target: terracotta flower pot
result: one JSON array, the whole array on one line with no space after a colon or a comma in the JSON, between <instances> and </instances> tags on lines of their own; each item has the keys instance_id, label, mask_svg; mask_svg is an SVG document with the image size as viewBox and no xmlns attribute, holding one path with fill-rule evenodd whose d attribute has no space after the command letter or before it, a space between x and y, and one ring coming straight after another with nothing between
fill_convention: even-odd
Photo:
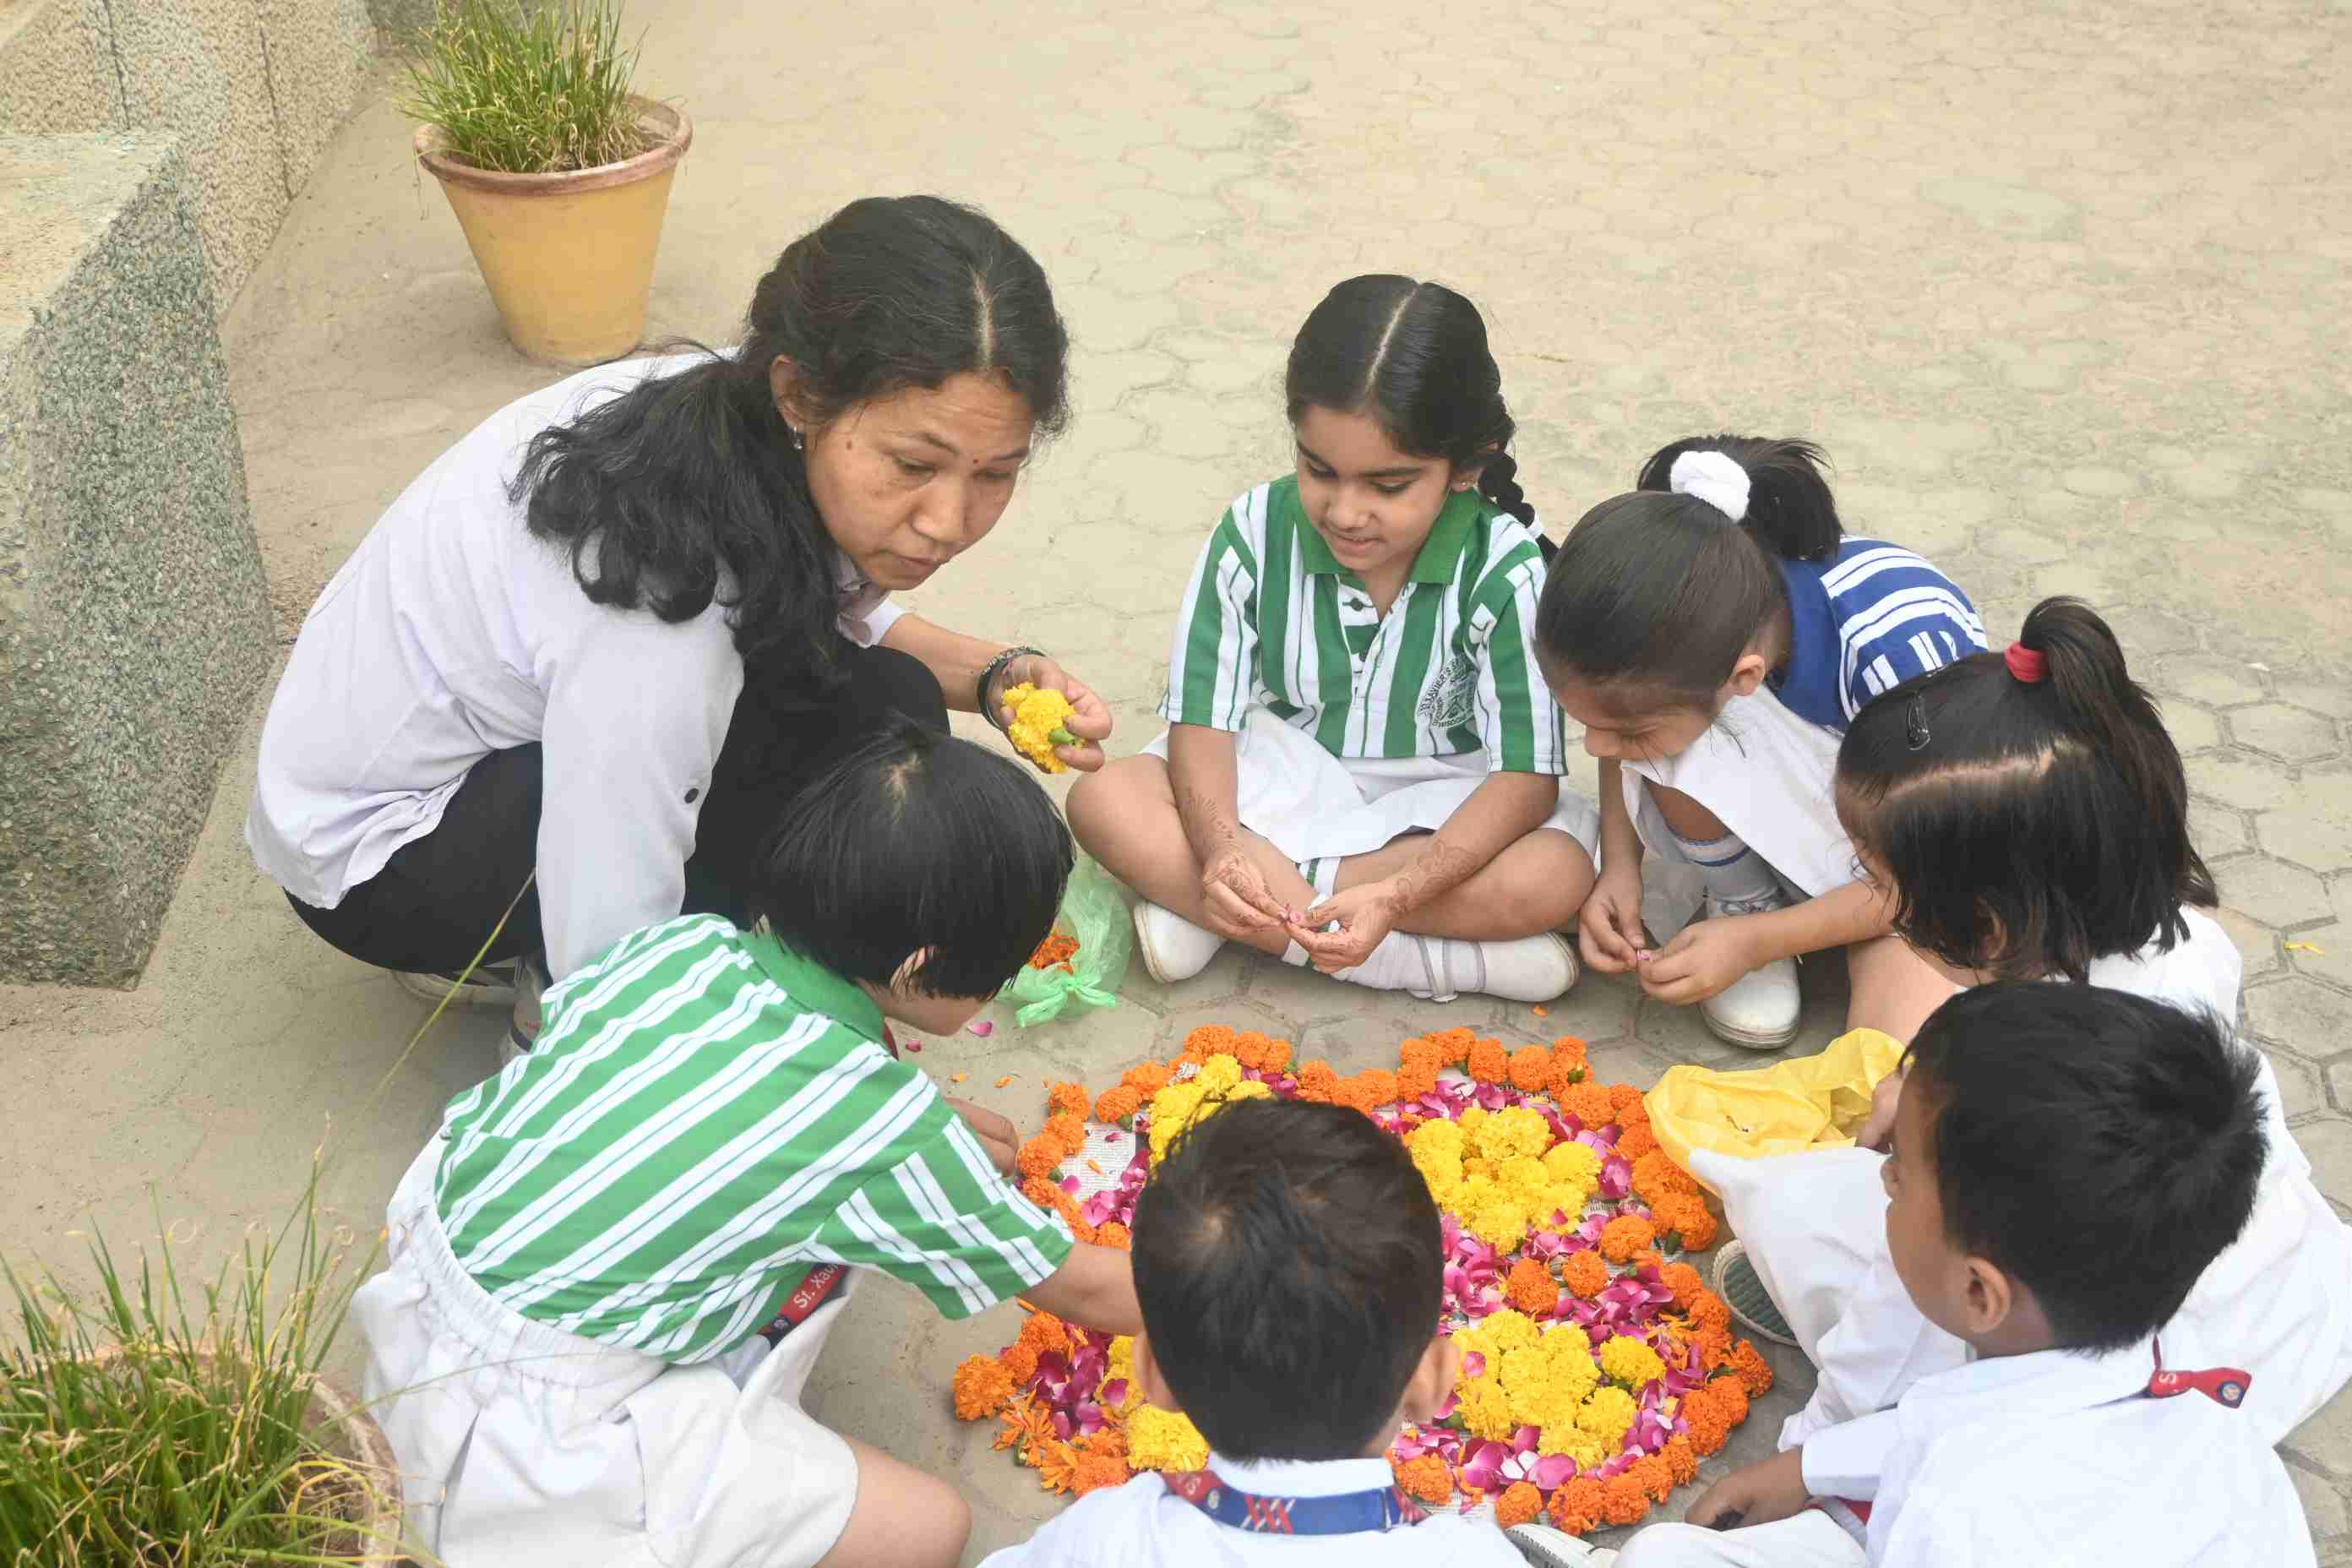
<instances>
[{"instance_id":1,"label":"terracotta flower pot","mask_svg":"<svg viewBox=\"0 0 2352 1568\"><path fill-rule=\"evenodd\" d=\"M658 139L651 149L624 162L558 174L508 174L479 169L451 157L439 127L421 124L414 133L417 157L440 183L493 296L510 340L531 358L570 366L594 364L626 354L641 341L659 236L677 165L691 144L692 124L681 111L649 100L636 99L646 128Z\"/></svg>"}]
</instances>

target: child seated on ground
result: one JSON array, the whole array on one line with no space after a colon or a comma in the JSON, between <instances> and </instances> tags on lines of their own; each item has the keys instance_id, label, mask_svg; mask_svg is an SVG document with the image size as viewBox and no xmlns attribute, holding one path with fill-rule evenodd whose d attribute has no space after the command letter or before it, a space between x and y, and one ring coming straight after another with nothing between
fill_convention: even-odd
<instances>
[{"instance_id":1,"label":"child seated on ground","mask_svg":"<svg viewBox=\"0 0 2352 1568\"><path fill-rule=\"evenodd\" d=\"M1561 938L1593 881L1596 810L1559 779L1567 767L1562 721L1538 674L1531 640L1543 572L1540 538L1507 449L1515 429L1477 309L1449 288L1397 276L1361 276L1335 287L1309 315L1290 353L1286 386L1297 468L1234 500L1205 546L1178 615L1161 714L1171 727L1140 755L1113 763L1071 790L1069 817L1080 844L1143 897L1134 914L1140 956L1163 984L1196 975L1229 940L1362 985L1446 1000L1462 991L1545 1003L1575 981L1573 948Z\"/></svg>"},{"instance_id":2,"label":"child seated on ground","mask_svg":"<svg viewBox=\"0 0 2352 1568\"><path fill-rule=\"evenodd\" d=\"M2174 1316L2207 1268L2238 1238L2252 1211L2266 1150L2256 1062L2217 1020L2119 991L2006 981L1960 994L1933 1016L1914 1041L1885 1172L1887 1246L1916 1310L1968 1346L1971 1360L1914 1383L1895 1408L1830 1428L1712 1487L1680 1523L1642 1531L1617 1557L1617 1568L1950 1568L1976 1564L2198 1568L2224 1563L2293 1568L2315 1562L2300 1502L2283 1465L2241 1405L2249 1384L2235 1346L2204 1338ZM1530 1533L1528 1544L1564 1565L1608 1558Z\"/></svg>"},{"instance_id":3,"label":"child seated on ground","mask_svg":"<svg viewBox=\"0 0 2352 1568\"><path fill-rule=\"evenodd\" d=\"M1519 1568L1517 1557L1496 1527L1451 1513L1427 1518L1398 1488L1386 1454L1404 1422L1430 1420L1450 1395L1462 1359L1452 1341L1439 1335L1444 1264L1439 1212L1402 1142L1357 1110L1262 1098L1229 1103L1185 1131L1139 1198L1132 1226L1133 1268L1145 1328L1133 1345L1136 1373L1151 1404L1185 1413L1213 1447L1207 1468L1192 1475L1149 1474L1085 1498L1024 1543L992 1555L982 1568L1122 1568L1326 1564Z\"/></svg>"},{"instance_id":4,"label":"child seated on ground","mask_svg":"<svg viewBox=\"0 0 2352 1568\"><path fill-rule=\"evenodd\" d=\"M1126 1255L1086 1245L1010 1186L1011 1124L947 1100L892 1047L885 1017L951 1035L992 996L1049 931L1075 854L1053 804L1017 763L970 743L895 721L790 802L754 875L754 929L693 916L634 933L551 992L538 1047L452 1103L390 1205L390 1268L362 1288L353 1310L370 1344L364 1391L398 1458L415 1542L452 1568L579 1568L582 1564L950 1565L961 1555L971 1515L953 1487L814 1422L800 1406L812 1365L867 1268L896 1276L957 1319L1018 1294L1077 1322L1125 1333L1140 1325Z\"/></svg>"}]
</instances>

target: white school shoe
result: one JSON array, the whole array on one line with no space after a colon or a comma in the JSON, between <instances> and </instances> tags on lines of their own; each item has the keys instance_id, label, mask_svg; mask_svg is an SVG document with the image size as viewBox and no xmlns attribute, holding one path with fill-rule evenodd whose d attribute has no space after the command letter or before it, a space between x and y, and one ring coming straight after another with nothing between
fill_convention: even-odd
<instances>
[{"instance_id":1,"label":"white school shoe","mask_svg":"<svg viewBox=\"0 0 2352 1568\"><path fill-rule=\"evenodd\" d=\"M1778 1050L1791 1042L1798 1033L1801 1012L1801 996L1795 960L1779 958L1745 975L1722 991L1698 1004L1706 1026L1716 1037L1742 1048L1759 1051ZM1701 919L1761 912L1785 906L1785 900L1731 901L1706 900Z\"/></svg>"},{"instance_id":2,"label":"white school shoe","mask_svg":"<svg viewBox=\"0 0 2352 1568\"><path fill-rule=\"evenodd\" d=\"M1428 970L1426 984L1412 981L1404 987L1419 997L1445 1001L1465 991L1528 1004L1549 1003L1572 988L1580 974L1573 947L1559 933L1549 932L1507 941L1470 942L1434 938L1412 939L1423 955Z\"/></svg>"},{"instance_id":3,"label":"white school shoe","mask_svg":"<svg viewBox=\"0 0 2352 1568\"><path fill-rule=\"evenodd\" d=\"M1191 979L1205 969L1225 944L1223 938L1149 900L1139 900L1132 910L1132 921L1143 963L1153 979L1165 985Z\"/></svg>"},{"instance_id":4,"label":"white school shoe","mask_svg":"<svg viewBox=\"0 0 2352 1568\"><path fill-rule=\"evenodd\" d=\"M396 983L411 994L436 1005L446 1001L452 1007L509 1007L518 994L516 960L478 965L465 973L394 972Z\"/></svg>"},{"instance_id":5,"label":"white school shoe","mask_svg":"<svg viewBox=\"0 0 2352 1568\"><path fill-rule=\"evenodd\" d=\"M1616 1562L1619 1554L1615 1550L1593 1546L1579 1538L1548 1525L1526 1524L1512 1527L1506 1531L1507 1538L1533 1568L1606 1568Z\"/></svg>"}]
</instances>

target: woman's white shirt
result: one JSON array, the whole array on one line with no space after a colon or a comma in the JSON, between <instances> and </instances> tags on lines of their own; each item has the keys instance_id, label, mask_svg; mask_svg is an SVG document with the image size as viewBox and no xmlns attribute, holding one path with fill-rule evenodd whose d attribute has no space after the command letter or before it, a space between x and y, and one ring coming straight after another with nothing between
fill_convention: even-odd
<instances>
[{"instance_id":1,"label":"woman's white shirt","mask_svg":"<svg viewBox=\"0 0 2352 1568\"><path fill-rule=\"evenodd\" d=\"M561 978L630 931L678 914L699 811L745 676L723 605L682 622L592 603L576 581L568 546L532 538L507 488L530 437L647 378L685 369L698 355L601 365L509 405L442 455L405 489L326 587L306 620L267 717L246 837L259 868L299 900L325 910L377 873L398 847L433 831L467 771L489 752L537 742L544 752L537 885L551 972ZM842 631L870 647L900 613L841 563Z\"/></svg>"}]
</instances>

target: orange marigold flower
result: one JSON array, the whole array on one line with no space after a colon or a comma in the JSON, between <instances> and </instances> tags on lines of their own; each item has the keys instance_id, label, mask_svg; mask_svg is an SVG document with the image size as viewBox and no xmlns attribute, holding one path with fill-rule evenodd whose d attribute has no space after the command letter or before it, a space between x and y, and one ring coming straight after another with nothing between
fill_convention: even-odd
<instances>
[{"instance_id":1,"label":"orange marigold flower","mask_svg":"<svg viewBox=\"0 0 2352 1568\"><path fill-rule=\"evenodd\" d=\"M1088 1094L1084 1085L1073 1082L1055 1081L1049 1083L1048 1104L1050 1112L1068 1112L1083 1118L1088 1107Z\"/></svg>"},{"instance_id":2,"label":"orange marigold flower","mask_svg":"<svg viewBox=\"0 0 2352 1568\"><path fill-rule=\"evenodd\" d=\"M1094 1238L1097 1244L1120 1250L1131 1250L1131 1232L1127 1225L1116 1221L1108 1221L1097 1227Z\"/></svg>"},{"instance_id":3,"label":"orange marigold flower","mask_svg":"<svg viewBox=\"0 0 2352 1568\"><path fill-rule=\"evenodd\" d=\"M1696 1181L1662 1150L1654 1150L1633 1161L1633 1188L1636 1194L1654 1205L1669 1193L1697 1194L1700 1190Z\"/></svg>"},{"instance_id":4,"label":"orange marigold flower","mask_svg":"<svg viewBox=\"0 0 2352 1568\"><path fill-rule=\"evenodd\" d=\"M1538 1092L1544 1089L1549 1076L1550 1052L1545 1047L1530 1046L1510 1054L1506 1068L1511 1084L1526 1092Z\"/></svg>"},{"instance_id":5,"label":"orange marigold flower","mask_svg":"<svg viewBox=\"0 0 2352 1568\"><path fill-rule=\"evenodd\" d=\"M1654 1132L1649 1124L1645 1122L1628 1126L1621 1134L1615 1146L1617 1152L1629 1160L1637 1160L1646 1154L1658 1151L1660 1147Z\"/></svg>"},{"instance_id":6,"label":"orange marigold flower","mask_svg":"<svg viewBox=\"0 0 2352 1568\"><path fill-rule=\"evenodd\" d=\"M1030 1176L1022 1180L1021 1190L1024 1195L1041 1207L1055 1208L1061 1190L1056 1184L1045 1177Z\"/></svg>"},{"instance_id":7,"label":"orange marigold flower","mask_svg":"<svg viewBox=\"0 0 2352 1568\"><path fill-rule=\"evenodd\" d=\"M1580 1536L1602 1524L1605 1513L1605 1497L1601 1483L1588 1476L1573 1477L1553 1492L1547 1512L1553 1525L1566 1532Z\"/></svg>"},{"instance_id":8,"label":"orange marigold flower","mask_svg":"<svg viewBox=\"0 0 2352 1568\"><path fill-rule=\"evenodd\" d=\"M1057 1437L1043 1442L1032 1442L1024 1452L1024 1458L1040 1472L1042 1489L1058 1494L1069 1492L1076 1481L1078 1454L1068 1443Z\"/></svg>"},{"instance_id":9,"label":"orange marigold flower","mask_svg":"<svg viewBox=\"0 0 2352 1568\"><path fill-rule=\"evenodd\" d=\"M1701 1328L1687 1337L1687 1341L1698 1352L1702 1368L1710 1372L1726 1364L1732 1352L1732 1337L1727 1330L1720 1328Z\"/></svg>"},{"instance_id":10,"label":"orange marigold flower","mask_svg":"<svg viewBox=\"0 0 2352 1568\"><path fill-rule=\"evenodd\" d=\"M1728 1331L1731 1318L1727 1303L1710 1290L1701 1289L1695 1295L1688 1311L1694 1322L1702 1330L1716 1329Z\"/></svg>"},{"instance_id":11,"label":"orange marigold flower","mask_svg":"<svg viewBox=\"0 0 2352 1568\"><path fill-rule=\"evenodd\" d=\"M1653 1502L1664 1502L1676 1484L1668 1462L1655 1455L1650 1455L1635 1461L1622 1473L1640 1481Z\"/></svg>"},{"instance_id":12,"label":"orange marigold flower","mask_svg":"<svg viewBox=\"0 0 2352 1568\"><path fill-rule=\"evenodd\" d=\"M1598 1253L1589 1248L1582 1248L1570 1254L1563 1266L1562 1279L1568 1289L1580 1298L1591 1299L1599 1295L1608 1285L1612 1276Z\"/></svg>"},{"instance_id":13,"label":"orange marigold flower","mask_svg":"<svg viewBox=\"0 0 2352 1568\"><path fill-rule=\"evenodd\" d=\"M1465 1026L1456 1026L1428 1037L1444 1049L1447 1065L1460 1067L1466 1063L1468 1052L1475 1042L1475 1032Z\"/></svg>"},{"instance_id":14,"label":"orange marigold flower","mask_svg":"<svg viewBox=\"0 0 2352 1568\"><path fill-rule=\"evenodd\" d=\"M1135 1091L1140 1098L1148 1100L1172 1080L1173 1074L1169 1067L1158 1061L1150 1061L1129 1069L1121 1078L1121 1085Z\"/></svg>"},{"instance_id":15,"label":"orange marigold flower","mask_svg":"<svg viewBox=\"0 0 2352 1568\"><path fill-rule=\"evenodd\" d=\"M1486 1083L1503 1083L1508 1077L1508 1057L1499 1040L1486 1038L1474 1041L1468 1048L1465 1059L1468 1072L1475 1080Z\"/></svg>"},{"instance_id":16,"label":"orange marigold flower","mask_svg":"<svg viewBox=\"0 0 2352 1568\"><path fill-rule=\"evenodd\" d=\"M1563 1091L1556 1093L1555 1100L1563 1111L1573 1117L1586 1128L1598 1128L1607 1124L1613 1113L1607 1086L1589 1081L1568 1085Z\"/></svg>"},{"instance_id":17,"label":"orange marigold flower","mask_svg":"<svg viewBox=\"0 0 2352 1568\"><path fill-rule=\"evenodd\" d=\"M1699 1469L1698 1458L1687 1436L1676 1436L1666 1443L1660 1455L1668 1467L1672 1479L1676 1485L1687 1484L1696 1479Z\"/></svg>"},{"instance_id":18,"label":"orange marigold flower","mask_svg":"<svg viewBox=\"0 0 2352 1568\"><path fill-rule=\"evenodd\" d=\"M1570 1065L1589 1069L1589 1054L1587 1043L1580 1037L1570 1034L1557 1037L1552 1046L1552 1056L1556 1066Z\"/></svg>"},{"instance_id":19,"label":"orange marigold flower","mask_svg":"<svg viewBox=\"0 0 2352 1568\"><path fill-rule=\"evenodd\" d=\"M1672 1292L1673 1304L1677 1310L1687 1312L1696 1300L1705 1289L1703 1279L1696 1268L1687 1264L1676 1262L1665 1265L1661 1271L1662 1283Z\"/></svg>"},{"instance_id":20,"label":"orange marigold flower","mask_svg":"<svg viewBox=\"0 0 2352 1568\"><path fill-rule=\"evenodd\" d=\"M1360 1089L1360 1109L1369 1110L1375 1107L1394 1102L1397 1098L1397 1074L1391 1070L1375 1068L1367 1069L1355 1075L1351 1081Z\"/></svg>"},{"instance_id":21,"label":"orange marigold flower","mask_svg":"<svg viewBox=\"0 0 2352 1568\"><path fill-rule=\"evenodd\" d=\"M1072 1342L1063 1321L1043 1310L1032 1312L1024 1323L1019 1337L1019 1342L1031 1345L1041 1353L1068 1352Z\"/></svg>"},{"instance_id":22,"label":"orange marigold flower","mask_svg":"<svg viewBox=\"0 0 2352 1568\"><path fill-rule=\"evenodd\" d=\"M1106 1425L1093 1433L1079 1439L1076 1446L1081 1454L1108 1456L1124 1460L1128 1451L1124 1428L1114 1425Z\"/></svg>"},{"instance_id":23,"label":"orange marigold flower","mask_svg":"<svg viewBox=\"0 0 2352 1568\"><path fill-rule=\"evenodd\" d=\"M1290 1062L1294 1049L1292 1042L1275 1038L1269 1042L1263 1054L1264 1061L1263 1070L1270 1074L1283 1072Z\"/></svg>"},{"instance_id":24,"label":"orange marigold flower","mask_svg":"<svg viewBox=\"0 0 2352 1568\"><path fill-rule=\"evenodd\" d=\"M1746 1419L1749 1407L1749 1399L1743 1383L1737 1376L1719 1376L1711 1380L1706 1386L1728 1424L1736 1426Z\"/></svg>"},{"instance_id":25,"label":"orange marigold flower","mask_svg":"<svg viewBox=\"0 0 2352 1568\"><path fill-rule=\"evenodd\" d=\"M1546 1090L1557 1103L1574 1087L1584 1082L1589 1075L1589 1067L1580 1059L1570 1063L1565 1062L1555 1053L1547 1079Z\"/></svg>"},{"instance_id":26,"label":"orange marigold flower","mask_svg":"<svg viewBox=\"0 0 2352 1568\"><path fill-rule=\"evenodd\" d=\"M1441 1071L1449 1062L1445 1047L1431 1037L1415 1037L1403 1041L1400 1048L1400 1066L1413 1068L1426 1067L1432 1073Z\"/></svg>"},{"instance_id":27,"label":"orange marigold flower","mask_svg":"<svg viewBox=\"0 0 2352 1568\"><path fill-rule=\"evenodd\" d=\"M1059 1141L1050 1133L1042 1133L1022 1143L1017 1153L1017 1168L1024 1176L1043 1178L1050 1176L1066 1155Z\"/></svg>"},{"instance_id":28,"label":"orange marigold flower","mask_svg":"<svg viewBox=\"0 0 2352 1568\"><path fill-rule=\"evenodd\" d=\"M1622 1264L1630 1261L1635 1255L1652 1245L1654 1238L1654 1229L1649 1221L1633 1215L1622 1215L1604 1226L1599 1247L1607 1259Z\"/></svg>"},{"instance_id":29,"label":"orange marigold flower","mask_svg":"<svg viewBox=\"0 0 2352 1568\"><path fill-rule=\"evenodd\" d=\"M1400 1068L1396 1075L1397 1093L1400 1101L1416 1100L1435 1091L1439 1079L1437 1069L1416 1064L1410 1064Z\"/></svg>"},{"instance_id":30,"label":"orange marigold flower","mask_svg":"<svg viewBox=\"0 0 2352 1568\"><path fill-rule=\"evenodd\" d=\"M1016 1387L1024 1387L1034 1374L1041 1352L1034 1345L1018 1340L997 1357Z\"/></svg>"},{"instance_id":31,"label":"orange marigold flower","mask_svg":"<svg viewBox=\"0 0 2352 1568\"><path fill-rule=\"evenodd\" d=\"M1136 1089L1123 1083L1107 1090L1096 1100L1093 1109L1095 1119L1101 1122L1123 1125L1129 1122L1141 1107L1144 1096Z\"/></svg>"},{"instance_id":32,"label":"orange marigold flower","mask_svg":"<svg viewBox=\"0 0 2352 1568\"><path fill-rule=\"evenodd\" d=\"M955 1412L961 1419L973 1420L997 1414L1015 1393L1013 1377L997 1359L978 1354L966 1358L954 1372L951 1384Z\"/></svg>"},{"instance_id":33,"label":"orange marigold flower","mask_svg":"<svg viewBox=\"0 0 2352 1568\"><path fill-rule=\"evenodd\" d=\"M1301 1098L1326 1102L1330 1101L1340 1080L1328 1061L1317 1058L1300 1065L1296 1075Z\"/></svg>"},{"instance_id":34,"label":"orange marigold flower","mask_svg":"<svg viewBox=\"0 0 2352 1568\"><path fill-rule=\"evenodd\" d=\"M1400 1464L1391 1463L1397 1482L1407 1493L1422 1502L1434 1506L1444 1505L1451 1500L1454 1489L1453 1477L1444 1459L1433 1452Z\"/></svg>"},{"instance_id":35,"label":"orange marigold flower","mask_svg":"<svg viewBox=\"0 0 2352 1568\"><path fill-rule=\"evenodd\" d=\"M1703 1251L1714 1247L1718 1236L1717 1222L1702 1199L1695 1194L1674 1194L1666 1201L1673 1210L1669 1218L1668 1206L1662 1204L1656 1211L1664 1227L1677 1233L1685 1250Z\"/></svg>"},{"instance_id":36,"label":"orange marigold flower","mask_svg":"<svg viewBox=\"0 0 2352 1568\"><path fill-rule=\"evenodd\" d=\"M1637 1524L1649 1511L1650 1499L1640 1479L1630 1473L1623 1473L1603 1484L1604 1517L1608 1523L1620 1526Z\"/></svg>"},{"instance_id":37,"label":"orange marigold flower","mask_svg":"<svg viewBox=\"0 0 2352 1568\"><path fill-rule=\"evenodd\" d=\"M1187 1035L1182 1059L1195 1063L1203 1061L1212 1055L1232 1053L1238 1039L1236 1032L1229 1026L1222 1025L1206 1025L1195 1028Z\"/></svg>"},{"instance_id":38,"label":"orange marigold flower","mask_svg":"<svg viewBox=\"0 0 2352 1568\"><path fill-rule=\"evenodd\" d=\"M1773 1370L1752 1342L1741 1339L1728 1356L1728 1368L1738 1378L1751 1399L1758 1398L1769 1392L1774 1383Z\"/></svg>"},{"instance_id":39,"label":"orange marigold flower","mask_svg":"<svg viewBox=\"0 0 2352 1568\"><path fill-rule=\"evenodd\" d=\"M1531 1522L1542 1512L1543 1496L1532 1483L1520 1480L1506 1489L1496 1502L1496 1525L1505 1529Z\"/></svg>"},{"instance_id":40,"label":"orange marigold flower","mask_svg":"<svg viewBox=\"0 0 2352 1568\"><path fill-rule=\"evenodd\" d=\"M1628 1111L1643 1104L1643 1092L1623 1082L1609 1086L1611 1096L1617 1118L1622 1123Z\"/></svg>"},{"instance_id":41,"label":"orange marigold flower","mask_svg":"<svg viewBox=\"0 0 2352 1568\"><path fill-rule=\"evenodd\" d=\"M1549 1316L1559 1304L1559 1288L1542 1264L1529 1258L1522 1257L1514 1263L1507 1277L1505 1292L1509 1304L1530 1317Z\"/></svg>"},{"instance_id":42,"label":"orange marigold flower","mask_svg":"<svg viewBox=\"0 0 2352 1568\"><path fill-rule=\"evenodd\" d=\"M1048 1117L1042 1134L1054 1140L1066 1159L1082 1152L1086 1145L1087 1136L1083 1112L1061 1111Z\"/></svg>"},{"instance_id":43,"label":"orange marigold flower","mask_svg":"<svg viewBox=\"0 0 2352 1568\"><path fill-rule=\"evenodd\" d=\"M1132 1476L1124 1455L1083 1454L1077 1458L1070 1482L1070 1489L1075 1495L1082 1497L1097 1490L1125 1485Z\"/></svg>"},{"instance_id":44,"label":"orange marigold flower","mask_svg":"<svg viewBox=\"0 0 2352 1568\"><path fill-rule=\"evenodd\" d=\"M1262 1068L1265 1048L1271 1045L1271 1038L1258 1030L1243 1030L1236 1035L1231 1053L1244 1068Z\"/></svg>"},{"instance_id":45,"label":"orange marigold flower","mask_svg":"<svg viewBox=\"0 0 2352 1568\"><path fill-rule=\"evenodd\" d=\"M1645 1097L1641 1096L1637 1091L1631 1101L1619 1107L1617 1117L1619 1125L1624 1129L1649 1128L1652 1124Z\"/></svg>"},{"instance_id":46,"label":"orange marigold flower","mask_svg":"<svg viewBox=\"0 0 2352 1568\"><path fill-rule=\"evenodd\" d=\"M1683 1395L1678 1411L1686 1425L1690 1442L1696 1454L1702 1458L1710 1457L1720 1451L1727 1441L1731 1425L1718 1402L1705 1386Z\"/></svg>"}]
</instances>

